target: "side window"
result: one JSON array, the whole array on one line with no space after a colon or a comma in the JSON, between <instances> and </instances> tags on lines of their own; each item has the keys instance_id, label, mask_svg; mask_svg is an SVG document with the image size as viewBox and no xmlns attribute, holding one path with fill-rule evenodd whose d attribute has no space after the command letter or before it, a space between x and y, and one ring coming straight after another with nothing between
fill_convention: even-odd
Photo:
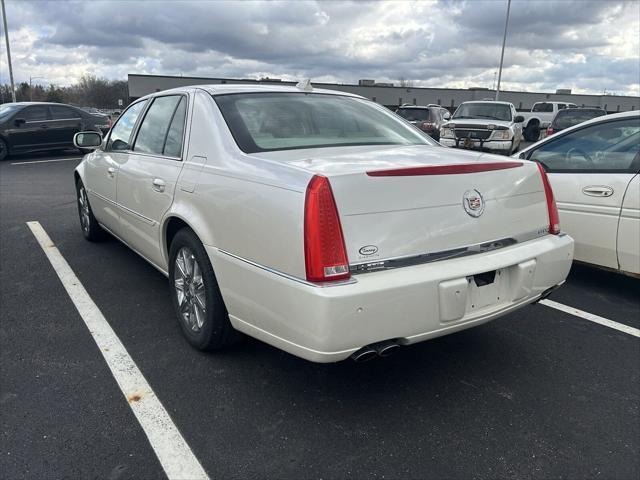
<instances>
[{"instance_id":1,"label":"side window","mask_svg":"<svg viewBox=\"0 0 640 480\"><path fill-rule=\"evenodd\" d=\"M604 122L575 131L548 142L532 152L530 158L543 164L549 172L578 172L587 173L610 172L634 172L639 168L636 164L640 146L640 120L636 118Z\"/></svg>"},{"instance_id":2,"label":"side window","mask_svg":"<svg viewBox=\"0 0 640 480\"><path fill-rule=\"evenodd\" d=\"M131 134L138 118L144 107L147 101L142 101L131 106L120 116L117 122L112 129L107 146L107 150L119 151L128 150Z\"/></svg>"},{"instance_id":3,"label":"side window","mask_svg":"<svg viewBox=\"0 0 640 480\"><path fill-rule=\"evenodd\" d=\"M46 105L39 105L37 106L33 106L29 107L24 110L24 115L25 121L29 122L36 121L43 121L48 119L48 114Z\"/></svg>"},{"instance_id":4,"label":"side window","mask_svg":"<svg viewBox=\"0 0 640 480\"><path fill-rule=\"evenodd\" d=\"M535 103L532 109L532 112L553 112L553 105L549 103Z\"/></svg>"},{"instance_id":5,"label":"side window","mask_svg":"<svg viewBox=\"0 0 640 480\"><path fill-rule=\"evenodd\" d=\"M81 114L68 107L62 106L49 106L53 120L68 119L81 118Z\"/></svg>"},{"instance_id":6,"label":"side window","mask_svg":"<svg viewBox=\"0 0 640 480\"><path fill-rule=\"evenodd\" d=\"M187 103L185 97L182 97L178 106L175 111L171 124L168 131L163 153L164 155L174 157L181 157L184 129Z\"/></svg>"},{"instance_id":7,"label":"side window","mask_svg":"<svg viewBox=\"0 0 640 480\"><path fill-rule=\"evenodd\" d=\"M165 142L169 128L179 103L183 97L179 95L165 96L155 98L145 116L139 129L133 150L137 152L163 155Z\"/></svg>"}]
</instances>

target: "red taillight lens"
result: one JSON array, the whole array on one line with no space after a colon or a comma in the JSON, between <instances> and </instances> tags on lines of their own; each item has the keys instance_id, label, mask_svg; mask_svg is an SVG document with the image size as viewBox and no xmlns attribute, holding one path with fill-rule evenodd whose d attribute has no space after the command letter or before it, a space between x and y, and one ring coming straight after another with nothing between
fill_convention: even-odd
<instances>
[{"instance_id":1,"label":"red taillight lens","mask_svg":"<svg viewBox=\"0 0 640 480\"><path fill-rule=\"evenodd\" d=\"M537 165L541 175L546 198L549 221L549 226L548 233L556 235L560 233L560 228L559 215L552 188L545 170L541 163L537 163Z\"/></svg>"},{"instance_id":2,"label":"red taillight lens","mask_svg":"<svg viewBox=\"0 0 640 480\"><path fill-rule=\"evenodd\" d=\"M107 119L107 123L109 130L112 126L112 122L111 118L109 118Z\"/></svg>"},{"instance_id":3,"label":"red taillight lens","mask_svg":"<svg viewBox=\"0 0 640 480\"><path fill-rule=\"evenodd\" d=\"M546 133L547 136L549 136L553 134L554 132L552 127L548 127Z\"/></svg>"},{"instance_id":4,"label":"red taillight lens","mask_svg":"<svg viewBox=\"0 0 640 480\"><path fill-rule=\"evenodd\" d=\"M317 175L311 179L306 192L304 220L304 238L305 260L307 280L314 282L329 281L345 279L350 277L349 268L343 235L336 205L329 181L326 177Z\"/></svg>"},{"instance_id":5,"label":"red taillight lens","mask_svg":"<svg viewBox=\"0 0 640 480\"><path fill-rule=\"evenodd\" d=\"M432 129L434 127L434 123L430 122L424 122L421 124L421 128L424 129Z\"/></svg>"}]
</instances>

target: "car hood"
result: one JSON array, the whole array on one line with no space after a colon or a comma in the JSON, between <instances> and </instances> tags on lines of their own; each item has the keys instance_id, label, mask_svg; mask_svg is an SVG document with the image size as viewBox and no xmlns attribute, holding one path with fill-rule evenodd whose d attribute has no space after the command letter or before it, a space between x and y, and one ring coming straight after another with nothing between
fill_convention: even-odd
<instances>
[{"instance_id":1,"label":"car hood","mask_svg":"<svg viewBox=\"0 0 640 480\"><path fill-rule=\"evenodd\" d=\"M509 128L513 123L509 121L496 120L490 119L469 119L465 118L463 119L452 119L445 123L443 126L447 127L453 124L459 127L465 125L463 126L485 127L488 125L494 125L506 128Z\"/></svg>"}]
</instances>

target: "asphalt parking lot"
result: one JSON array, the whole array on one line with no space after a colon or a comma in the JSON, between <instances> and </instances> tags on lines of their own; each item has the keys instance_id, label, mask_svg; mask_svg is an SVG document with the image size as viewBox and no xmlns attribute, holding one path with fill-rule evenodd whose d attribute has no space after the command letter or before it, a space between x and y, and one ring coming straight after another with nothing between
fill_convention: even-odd
<instances>
[{"instance_id":1,"label":"asphalt parking lot","mask_svg":"<svg viewBox=\"0 0 640 480\"><path fill-rule=\"evenodd\" d=\"M586 478L640 478L640 337L543 305L531 306L482 326L405 348L391 357L364 363L311 364L251 339L224 353L206 354L195 351L183 340L170 303L166 278L115 239L94 245L84 240L79 229L72 172L80 157L71 153L13 158L0 163L0 478L165 478L165 471L132 410L133 399L124 397L92 336L26 222L39 222L104 316L155 393L204 470L212 478ZM640 328L640 280L576 265L567 282L550 300L635 328Z\"/></svg>"}]
</instances>

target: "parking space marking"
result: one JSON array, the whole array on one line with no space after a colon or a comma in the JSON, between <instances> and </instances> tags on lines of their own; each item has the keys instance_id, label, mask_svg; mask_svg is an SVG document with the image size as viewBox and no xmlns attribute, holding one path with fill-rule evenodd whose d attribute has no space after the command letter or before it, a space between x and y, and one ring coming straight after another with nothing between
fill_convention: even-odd
<instances>
[{"instance_id":1,"label":"parking space marking","mask_svg":"<svg viewBox=\"0 0 640 480\"><path fill-rule=\"evenodd\" d=\"M58 162L76 160L80 160L83 158L81 157L72 157L68 158L50 159L42 160L30 161L18 162L14 162L10 164L12 165L21 165L36 164L41 163Z\"/></svg>"},{"instance_id":2,"label":"parking space marking","mask_svg":"<svg viewBox=\"0 0 640 480\"><path fill-rule=\"evenodd\" d=\"M640 329L635 328L630 326L613 321L600 316L583 311L551 300L547 299L540 301L541 304L587 320L628 334L636 337L640 337Z\"/></svg>"},{"instance_id":3,"label":"parking space marking","mask_svg":"<svg viewBox=\"0 0 640 480\"><path fill-rule=\"evenodd\" d=\"M119 339L97 306L93 301L71 268L39 222L33 221L27 224L44 252L87 327L109 367L128 403L144 431L168 478L172 480L185 479L208 479L208 476L177 428L168 413Z\"/></svg>"}]
</instances>

